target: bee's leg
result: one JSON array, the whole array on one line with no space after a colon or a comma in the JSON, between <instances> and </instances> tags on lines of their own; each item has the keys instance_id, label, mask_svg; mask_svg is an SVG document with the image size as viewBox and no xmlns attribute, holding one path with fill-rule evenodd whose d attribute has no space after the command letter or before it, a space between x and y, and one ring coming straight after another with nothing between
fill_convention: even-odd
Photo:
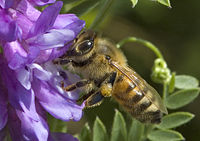
<instances>
[{"instance_id":1,"label":"bee's leg","mask_svg":"<svg viewBox=\"0 0 200 141\"><path fill-rule=\"evenodd\" d=\"M102 83L100 87L101 92L104 97L110 97L111 95L113 85L116 78L116 74L117 76L116 72L112 72L109 76L109 77L106 78Z\"/></svg>"},{"instance_id":2,"label":"bee's leg","mask_svg":"<svg viewBox=\"0 0 200 141\"><path fill-rule=\"evenodd\" d=\"M54 64L63 65L70 64L68 63L73 62L71 60L67 59L57 59L59 60L54 60L53 62Z\"/></svg>"},{"instance_id":3,"label":"bee's leg","mask_svg":"<svg viewBox=\"0 0 200 141\"><path fill-rule=\"evenodd\" d=\"M85 102L85 107L88 107L86 108L97 106L101 104L103 100L104 96L102 95L101 91L98 91L94 93L87 98Z\"/></svg>"},{"instance_id":4,"label":"bee's leg","mask_svg":"<svg viewBox=\"0 0 200 141\"><path fill-rule=\"evenodd\" d=\"M67 91L71 91L76 89L79 88L83 87L89 84L91 84L91 81L89 80L84 80L86 79L79 81L66 87L63 87L63 90ZM62 85L61 84L61 86L62 86Z\"/></svg>"}]
</instances>

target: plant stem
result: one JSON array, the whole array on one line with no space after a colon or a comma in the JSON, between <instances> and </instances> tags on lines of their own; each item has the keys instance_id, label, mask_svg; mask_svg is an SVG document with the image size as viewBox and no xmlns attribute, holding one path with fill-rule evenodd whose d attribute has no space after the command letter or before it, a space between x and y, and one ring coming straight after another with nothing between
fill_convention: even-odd
<instances>
[{"instance_id":1,"label":"plant stem","mask_svg":"<svg viewBox=\"0 0 200 141\"><path fill-rule=\"evenodd\" d=\"M163 99L164 104L168 93L168 84L165 82L163 85L163 95L162 97Z\"/></svg>"},{"instance_id":2,"label":"plant stem","mask_svg":"<svg viewBox=\"0 0 200 141\"><path fill-rule=\"evenodd\" d=\"M102 4L103 2L102 6L99 11L95 19L89 28L92 29L96 28L101 22L103 18L104 18L106 13L111 6L113 1L115 0L102 0Z\"/></svg>"},{"instance_id":3,"label":"plant stem","mask_svg":"<svg viewBox=\"0 0 200 141\"><path fill-rule=\"evenodd\" d=\"M155 45L148 41L134 37L129 37L127 38L126 38L122 40L117 44L117 48L119 48L123 45L128 42L137 42L142 44L153 51L156 55L158 58L164 59L161 53L157 47Z\"/></svg>"}]
</instances>

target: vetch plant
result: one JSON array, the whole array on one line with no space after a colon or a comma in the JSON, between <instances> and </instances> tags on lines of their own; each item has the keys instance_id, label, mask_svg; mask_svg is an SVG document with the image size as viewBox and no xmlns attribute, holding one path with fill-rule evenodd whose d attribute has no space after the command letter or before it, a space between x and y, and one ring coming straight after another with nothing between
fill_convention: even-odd
<instances>
[{"instance_id":1,"label":"vetch plant","mask_svg":"<svg viewBox=\"0 0 200 141\"><path fill-rule=\"evenodd\" d=\"M97 29L107 14L110 8L117 1L111 0L70 0L66 1L46 0L0 0L0 141L10 140L17 141L78 141L143 141L147 140L156 141L174 141L185 140L184 136L175 129L181 126L193 119L195 115L186 111L178 110L192 102L199 94L200 90L198 80L194 77L186 75L178 75L170 70L165 59L157 47L148 41L134 37L128 37L118 43L116 47L121 48L126 42L136 42L142 44L154 52L156 56L152 70L151 78L154 82L163 85L162 99L170 114L164 116L161 123L157 125L149 124L143 124L129 116L124 115L116 108L111 131L107 129L105 125L98 116L91 127L91 122L87 121L80 133L76 134L76 138L67 133L67 129L66 122L71 120L78 121L82 118L84 105L84 101L80 106L76 101L79 97L78 92L66 92L62 90L60 81L64 81L65 85L69 85L79 80L79 76L71 73L59 66L53 64L52 60L62 56L71 45L73 41L85 26L85 22L81 20L74 14L59 14L60 11L67 13L75 13L79 16L87 17L89 12L96 9L99 5L99 11L97 11L94 20L88 27L92 29ZM155 1L168 7L172 7L169 0L155 0ZM131 0L133 8L138 4L139 0Z\"/></svg>"},{"instance_id":2,"label":"vetch plant","mask_svg":"<svg viewBox=\"0 0 200 141\"><path fill-rule=\"evenodd\" d=\"M68 85L72 78L78 79L78 76L66 72L67 78L60 77L60 72L64 70L53 65L50 61L62 55L70 45L72 40L77 36L84 26L84 21L81 20L73 14L58 14L62 6L62 1L25 1L27 0L14 1L10 0L6 1L1 0L0 15L0 38L2 49L0 56L0 107L1 114L0 117L0 124L1 140L4 140L9 130L11 139L15 141L30 140L34 141L38 140L42 141L51 140L49 141L62 140L77 140L70 135L61 133L50 133L47 123L46 111L53 116L58 119L65 121L73 120L78 121L82 116L82 109L84 105L78 105L75 101L78 97L78 93L67 93L60 88L60 81L64 81ZM55 2L55 3L47 7L41 12L34 8L34 5L43 5Z\"/></svg>"}]
</instances>

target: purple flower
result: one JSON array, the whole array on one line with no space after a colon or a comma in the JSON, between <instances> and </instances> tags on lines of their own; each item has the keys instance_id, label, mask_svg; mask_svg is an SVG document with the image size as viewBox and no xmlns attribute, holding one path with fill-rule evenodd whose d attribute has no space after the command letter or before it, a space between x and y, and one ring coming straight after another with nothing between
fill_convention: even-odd
<instances>
[{"instance_id":1,"label":"purple flower","mask_svg":"<svg viewBox=\"0 0 200 141\"><path fill-rule=\"evenodd\" d=\"M83 28L85 23L73 14L58 14L62 6L62 2L59 1L48 7L42 12L39 11L32 6L34 5L42 5L54 2L54 0L20 0L16 1L8 0L0 0L0 45L3 49L3 54L0 53L0 112L0 139L5 136L5 127L7 124L12 139L16 141L20 140L49 141L66 140L75 141L76 139L67 134L50 133L46 120L46 112L50 113L54 117L61 120L66 121L72 120L77 121L82 117L82 110L85 104L79 105L76 102L79 96L76 92L64 92L60 86L61 81L68 85L78 80L78 76L72 74L63 70L60 66L56 66L51 63L52 60L62 55L67 50L71 43ZM60 76L60 71L65 72L67 77L66 79Z\"/></svg>"}]
</instances>

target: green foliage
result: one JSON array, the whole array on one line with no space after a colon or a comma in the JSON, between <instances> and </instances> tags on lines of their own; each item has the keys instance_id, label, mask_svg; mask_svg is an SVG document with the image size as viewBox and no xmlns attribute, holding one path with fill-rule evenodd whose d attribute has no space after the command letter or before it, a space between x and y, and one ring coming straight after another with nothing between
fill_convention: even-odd
<instances>
[{"instance_id":1,"label":"green foliage","mask_svg":"<svg viewBox=\"0 0 200 141\"><path fill-rule=\"evenodd\" d=\"M128 133L128 141L141 141L143 133L144 133L144 124L143 124L136 120L132 119L132 121L130 129Z\"/></svg>"},{"instance_id":2,"label":"green foliage","mask_svg":"<svg viewBox=\"0 0 200 141\"><path fill-rule=\"evenodd\" d=\"M176 109L184 106L188 104L194 100L199 94L200 90L199 88L194 88L190 89L180 90L174 93L167 97L166 102L166 106L170 109Z\"/></svg>"},{"instance_id":3,"label":"green foliage","mask_svg":"<svg viewBox=\"0 0 200 141\"><path fill-rule=\"evenodd\" d=\"M98 6L100 2L99 0L80 0L78 1L74 1L70 3L65 4L64 7L64 12L67 13L65 12L72 13L76 13L77 16L81 16L88 13L89 12Z\"/></svg>"},{"instance_id":4,"label":"green foliage","mask_svg":"<svg viewBox=\"0 0 200 141\"><path fill-rule=\"evenodd\" d=\"M93 131L93 141L108 141L108 137L106 131L106 129L104 125L98 117L97 117L94 124Z\"/></svg>"},{"instance_id":5,"label":"green foliage","mask_svg":"<svg viewBox=\"0 0 200 141\"><path fill-rule=\"evenodd\" d=\"M83 128L82 127L81 133L80 133L78 138L79 138L80 141L92 141L92 137L91 130L87 122Z\"/></svg>"},{"instance_id":6,"label":"green foliage","mask_svg":"<svg viewBox=\"0 0 200 141\"><path fill-rule=\"evenodd\" d=\"M170 70L167 66L167 64L163 58L159 58L155 59L153 68L152 69L152 73L151 77L154 82L163 84L164 83L170 83L171 78L171 74Z\"/></svg>"},{"instance_id":7,"label":"green foliage","mask_svg":"<svg viewBox=\"0 0 200 141\"><path fill-rule=\"evenodd\" d=\"M152 140L153 141L179 141L184 140L184 138L179 132L172 130L155 130L151 132L148 134L148 139Z\"/></svg>"},{"instance_id":8,"label":"green foliage","mask_svg":"<svg viewBox=\"0 0 200 141\"><path fill-rule=\"evenodd\" d=\"M133 7L134 8L138 2L138 0L131 0Z\"/></svg>"},{"instance_id":9,"label":"green foliage","mask_svg":"<svg viewBox=\"0 0 200 141\"><path fill-rule=\"evenodd\" d=\"M159 2L159 3L171 8L170 0L154 0L158 2ZM131 0L133 7L134 8L138 2L138 0Z\"/></svg>"},{"instance_id":10,"label":"green foliage","mask_svg":"<svg viewBox=\"0 0 200 141\"><path fill-rule=\"evenodd\" d=\"M67 129L66 122L64 122L55 118L50 115L49 116L48 114L47 119L49 126L49 128L51 132L61 132L66 133L67 131Z\"/></svg>"},{"instance_id":11,"label":"green foliage","mask_svg":"<svg viewBox=\"0 0 200 141\"><path fill-rule=\"evenodd\" d=\"M171 8L170 0L155 0L158 2L162 4Z\"/></svg>"},{"instance_id":12,"label":"green foliage","mask_svg":"<svg viewBox=\"0 0 200 141\"><path fill-rule=\"evenodd\" d=\"M175 83L175 87L179 89L184 89L197 88L199 84L199 81L194 77L187 75L177 75L175 79L176 80Z\"/></svg>"},{"instance_id":13,"label":"green foliage","mask_svg":"<svg viewBox=\"0 0 200 141\"><path fill-rule=\"evenodd\" d=\"M182 125L188 122L193 118L194 118L194 115L190 113L186 112L178 112L174 113L167 115L164 117L163 118L161 124L160 123L157 127L156 125L157 128L165 129L169 129L177 127Z\"/></svg>"},{"instance_id":14,"label":"green foliage","mask_svg":"<svg viewBox=\"0 0 200 141\"><path fill-rule=\"evenodd\" d=\"M171 78L169 84L169 93L172 93L174 91L175 87L175 79L176 73L174 71L171 76Z\"/></svg>"},{"instance_id":15,"label":"green foliage","mask_svg":"<svg viewBox=\"0 0 200 141\"><path fill-rule=\"evenodd\" d=\"M116 110L113 124L112 128L111 137L111 141L122 141L122 140L126 141L127 139L127 135L126 124L124 119L121 113L117 110Z\"/></svg>"}]
</instances>

